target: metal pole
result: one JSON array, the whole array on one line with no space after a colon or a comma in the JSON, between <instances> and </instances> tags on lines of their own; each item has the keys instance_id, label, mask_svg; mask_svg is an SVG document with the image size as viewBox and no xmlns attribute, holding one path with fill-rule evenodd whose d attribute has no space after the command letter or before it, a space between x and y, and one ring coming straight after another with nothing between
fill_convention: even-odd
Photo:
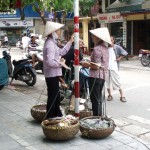
<instances>
[{"instance_id":1,"label":"metal pole","mask_svg":"<svg viewBox=\"0 0 150 150\"><path fill-rule=\"evenodd\" d=\"M75 72L75 116L79 117L79 102L80 98L79 85L79 0L74 0L74 64L75 68L74 66L75 70L74 68Z\"/></svg>"}]
</instances>

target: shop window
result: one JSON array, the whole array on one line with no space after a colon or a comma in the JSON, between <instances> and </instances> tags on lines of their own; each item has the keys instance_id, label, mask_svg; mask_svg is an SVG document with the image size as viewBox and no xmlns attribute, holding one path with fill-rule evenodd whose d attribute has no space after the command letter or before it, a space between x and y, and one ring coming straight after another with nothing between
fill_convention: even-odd
<instances>
[{"instance_id":1,"label":"shop window","mask_svg":"<svg viewBox=\"0 0 150 150\"><path fill-rule=\"evenodd\" d=\"M122 22L117 22L119 23L111 23L111 35L115 36L116 40L117 38L120 39L123 37L123 27Z\"/></svg>"}]
</instances>

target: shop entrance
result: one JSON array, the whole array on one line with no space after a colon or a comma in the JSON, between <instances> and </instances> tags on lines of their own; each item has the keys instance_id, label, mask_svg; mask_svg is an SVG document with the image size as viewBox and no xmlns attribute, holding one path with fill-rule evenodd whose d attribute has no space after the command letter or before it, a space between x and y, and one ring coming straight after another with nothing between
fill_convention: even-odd
<instances>
[{"instance_id":1,"label":"shop entrance","mask_svg":"<svg viewBox=\"0 0 150 150\"><path fill-rule=\"evenodd\" d=\"M134 21L133 24L134 25L133 28L133 53L134 55L138 55L139 54L139 50L142 49L150 49L150 30L149 25L150 27L150 21L146 20L148 21Z\"/></svg>"},{"instance_id":2,"label":"shop entrance","mask_svg":"<svg viewBox=\"0 0 150 150\"><path fill-rule=\"evenodd\" d=\"M22 35L23 28L16 28L18 29L14 28L1 28L1 32L2 30L4 34L5 33L8 37L10 44L11 45L16 45L16 42L21 39Z\"/></svg>"}]
</instances>

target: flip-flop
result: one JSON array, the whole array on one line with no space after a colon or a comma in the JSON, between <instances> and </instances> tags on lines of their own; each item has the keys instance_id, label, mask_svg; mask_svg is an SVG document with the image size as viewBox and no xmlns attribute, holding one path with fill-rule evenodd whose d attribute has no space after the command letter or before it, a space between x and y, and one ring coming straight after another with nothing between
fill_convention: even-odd
<instances>
[{"instance_id":1,"label":"flip-flop","mask_svg":"<svg viewBox=\"0 0 150 150\"><path fill-rule=\"evenodd\" d=\"M108 96L107 101L112 101L113 99L113 97L112 96Z\"/></svg>"},{"instance_id":2,"label":"flip-flop","mask_svg":"<svg viewBox=\"0 0 150 150\"><path fill-rule=\"evenodd\" d=\"M120 101L123 102L127 102L125 97L120 97Z\"/></svg>"}]
</instances>

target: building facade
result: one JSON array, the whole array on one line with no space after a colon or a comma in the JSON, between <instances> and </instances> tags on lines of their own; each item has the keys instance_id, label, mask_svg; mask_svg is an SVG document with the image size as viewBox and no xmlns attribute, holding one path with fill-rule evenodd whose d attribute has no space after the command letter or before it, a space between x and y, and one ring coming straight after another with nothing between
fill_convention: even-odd
<instances>
[{"instance_id":1,"label":"building facade","mask_svg":"<svg viewBox=\"0 0 150 150\"><path fill-rule=\"evenodd\" d=\"M121 19L119 22L115 20L109 23L107 21L107 26L109 27L111 34L115 35L118 38L122 38L123 42L123 44L127 49L129 54L132 55L138 55L140 49L150 49L150 27L149 29L150 21L150 0L128 0L128 2L124 2L122 3L117 0L106 7L105 8L106 11L105 11L107 18L110 14L114 15L118 13L120 14ZM101 23L101 21L99 18L100 21Z\"/></svg>"},{"instance_id":2,"label":"building facade","mask_svg":"<svg viewBox=\"0 0 150 150\"><path fill-rule=\"evenodd\" d=\"M2 39L4 35L8 34L7 35L9 40L12 45L15 45L18 40L22 37L23 33L27 32L27 27L31 33L42 34L43 32L43 27L40 26L43 26L43 23L38 13L34 11L33 11L31 6L27 6L26 8L25 6L24 12L25 16L25 20L24 21L20 20L20 13L18 9L14 10L10 13L11 12L5 12L7 13L0 12L0 39Z\"/></svg>"}]
</instances>

